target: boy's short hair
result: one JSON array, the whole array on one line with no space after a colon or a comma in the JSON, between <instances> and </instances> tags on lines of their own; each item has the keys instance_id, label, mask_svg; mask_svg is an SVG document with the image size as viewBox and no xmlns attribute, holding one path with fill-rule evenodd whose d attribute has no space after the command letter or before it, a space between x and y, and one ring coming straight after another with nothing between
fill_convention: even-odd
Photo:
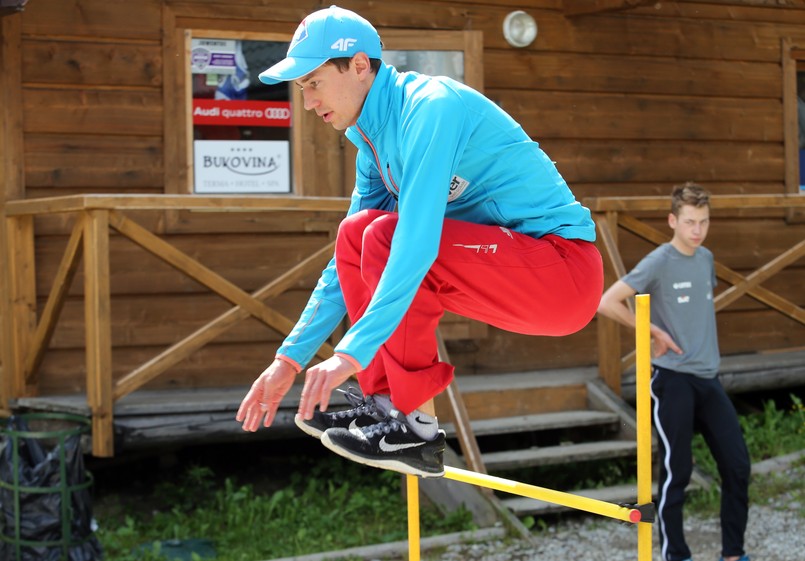
<instances>
[{"instance_id":1,"label":"boy's short hair","mask_svg":"<svg viewBox=\"0 0 805 561\"><path fill-rule=\"evenodd\" d=\"M690 205L697 208L710 206L710 193L701 186L694 182L688 180L688 182L674 186L671 195L671 213L678 217L682 205Z\"/></svg>"}]
</instances>

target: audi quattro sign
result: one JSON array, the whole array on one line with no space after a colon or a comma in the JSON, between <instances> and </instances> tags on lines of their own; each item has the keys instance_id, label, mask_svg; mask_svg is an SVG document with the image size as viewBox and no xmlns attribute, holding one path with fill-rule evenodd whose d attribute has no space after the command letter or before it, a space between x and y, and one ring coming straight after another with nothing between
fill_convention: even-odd
<instances>
[{"instance_id":1,"label":"audi quattro sign","mask_svg":"<svg viewBox=\"0 0 805 561\"><path fill-rule=\"evenodd\" d=\"M242 101L228 100L204 99L193 99L193 125L200 125L270 127L282 127L287 128L291 126L291 111L289 102Z\"/></svg>"}]
</instances>

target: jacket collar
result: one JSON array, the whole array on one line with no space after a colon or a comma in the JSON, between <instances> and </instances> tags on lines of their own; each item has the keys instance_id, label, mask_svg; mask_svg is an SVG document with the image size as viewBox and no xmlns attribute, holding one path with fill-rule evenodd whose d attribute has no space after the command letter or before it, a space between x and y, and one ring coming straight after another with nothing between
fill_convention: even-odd
<instances>
[{"instance_id":1,"label":"jacket collar","mask_svg":"<svg viewBox=\"0 0 805 561\"><path fill-rule=\"evenodd\" d=\"M379 69L367 96L357 122L356 126L368 136L374 136L383 129L388 120L394 105L394 96L393 87L399 74L393 66L382 63ZM352 131L355 127L348 127L347 134L351 132L359 136L358 131Z\"/></svg>"}]
</instances>

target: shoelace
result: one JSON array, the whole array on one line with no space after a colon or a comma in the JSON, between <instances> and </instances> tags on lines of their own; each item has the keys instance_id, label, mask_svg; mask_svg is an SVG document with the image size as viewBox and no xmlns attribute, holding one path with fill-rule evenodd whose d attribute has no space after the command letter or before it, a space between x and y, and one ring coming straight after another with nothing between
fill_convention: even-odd
<instances>
[{"instance_id":1,"label":"shoelace","mask_svg":"<svg viewBox=\"0 0 805 561\"><path fill-rule=\"evenodd\" d=\"M391 417L380 422L361 429L367 437L371 437L382 434L389 434L398 431L408 432L408 427L403 423Z\"/></svg>"},{"instance_id":2,"label":"shoelace","mask_svg":"<svg viewBox=\"0 0 805 561\"><path fill-rule=\"evenodd\" d=\"M374 399L370 396L365 397L361 394L354 387L349 387L347 391L340 390L348 402L353 406L352 408L336 412L334 414L340 418L348 418L358 416L362 414L373 416L377 414L377 408L375 404Z\"/></svg>"}]
</instances>

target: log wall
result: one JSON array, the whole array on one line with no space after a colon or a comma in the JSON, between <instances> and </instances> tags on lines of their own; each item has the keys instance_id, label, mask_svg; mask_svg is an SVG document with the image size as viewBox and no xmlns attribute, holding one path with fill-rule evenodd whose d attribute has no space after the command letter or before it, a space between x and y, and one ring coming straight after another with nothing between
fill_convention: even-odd
<instances>
[{"instance_id":1,"label":"log wall","mask_svg":"<svg viewBox=\"0 0 805 561\"><path fill-rule=\"evenodd\" d=\"M690 179L703 183L716 194L785 192L782 95L781 42L785 38L805 48L805 9L782 5L770 7L761 2L662 2L648 7L567 17L560 0L427 1L385 2L346 0L339 4L365 14L379 29L482 30L485 92L516 118L556 162L578 196L667 195L672 184ZM23 13L2 16L2 90L3 200L82 193L164 193L172 162L165 156L178 131L172 128L164 84L179 78L166 72L165 43L178 26L291 35L301 17L325 4L308 0L290 3L271 0L31 0ZM111 237L112 322L116 375L127 371L221 312L222 302L122 238ZM243 288L254 290L324 243L336 225L334 217L296 214L269 219L249 215L233 216L142 217L146 225ZM595 321L578 334L559 339L535 339L460 325L449 345L452 360L465 372L507 371L595 364L596 353ZM282 336L254 322L247 322L156 381L150 387L247 385L269 360ZM709 244L719 260L744 274L762 265L805 236L805 226L787 221L784 211L739 216L715 216ZM744 297L718 316L724 353L793 347L805 343L805 327ZM41 392L73 392L83 388L83 328L81 278L77 278L41 371ZM47 295L68 232L69 218L37 220L37 294ZM525 9L537 19L540 36L527 49L512 49L500 33L504 16L514 9ZM802 261L771 280L768 287L800 305L805 304ZM315 277L281 298L280 308L292 318L299 312ZM621 244L627 268L632 266L650 247L624 234ZM349 187L331 180L305 195L347 195ZM467 339L472 333L487 333L483 338Z\"/></svg>"}]
</instances>

